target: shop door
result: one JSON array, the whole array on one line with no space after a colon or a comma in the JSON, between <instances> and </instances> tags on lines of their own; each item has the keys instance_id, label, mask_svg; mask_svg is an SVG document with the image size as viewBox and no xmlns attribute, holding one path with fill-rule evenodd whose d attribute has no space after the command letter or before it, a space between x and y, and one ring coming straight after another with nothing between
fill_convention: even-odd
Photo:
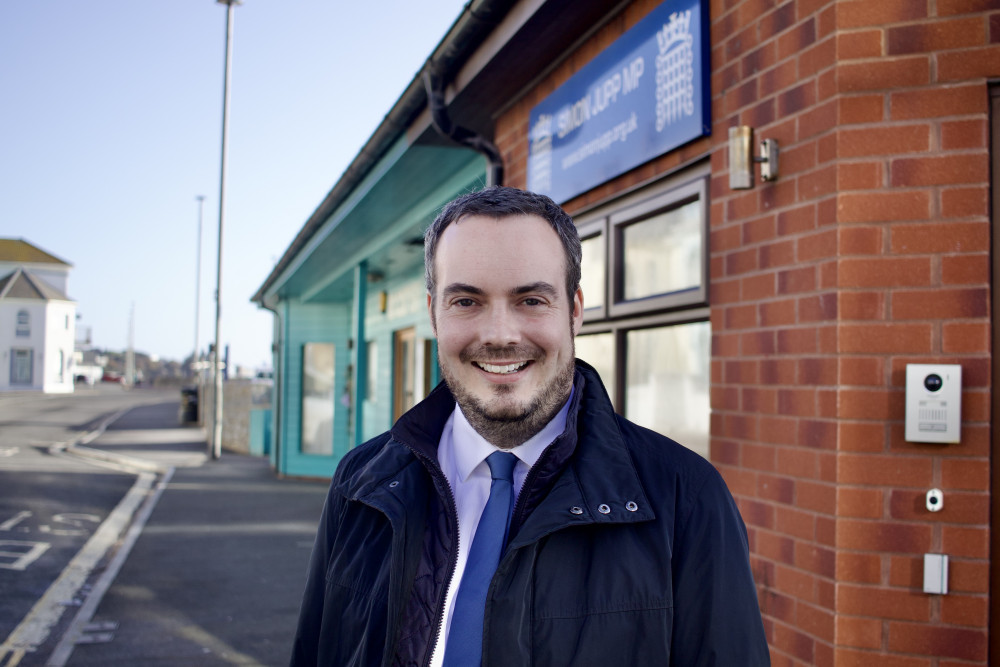
<instances>
[{"instance_id":1,"label":"shop door","mask_svg":"<svg viewBox=\"0 0 1000 667\"><path fill-rule=\"evenodd\" d=\"M417 338L415 328L412 327L394 332L393 377L393 422L429 393L431 376L431 341Z\"/></svg>"},{"instance_id":2,"label":"shop door","mask_svg":"<svg viewBox=\"0 0 1000 667\"><path fill-rule=\"evenodd\" d=\"M395 332L394 351L394 382L393 421L395 421L415 404L415 388L414 384L415 370L415 328L409 328Z\"/></svg>"}]
</instances>

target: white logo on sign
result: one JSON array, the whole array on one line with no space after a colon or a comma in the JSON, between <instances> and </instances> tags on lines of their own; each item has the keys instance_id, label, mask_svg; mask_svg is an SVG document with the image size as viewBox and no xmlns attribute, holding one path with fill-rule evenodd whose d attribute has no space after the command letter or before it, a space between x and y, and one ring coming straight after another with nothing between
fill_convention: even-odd
<instances>
[{"instance_id":1,"label":"white logo on sign","mask_svg":"<svg viewBox=\"0 0 1000 667\"><path fill-rule=\"evenodd\" d=\"M659 51L656 60L656 128L658 132L682 117L692 115L694 111L693 37L690 31L691 10L672 13L669 20L656 35Z\"/></svg>"},{"instance_id":2,"label":"white logo on sign","mask_svg":"<svg viewBox=\"0 0 1000 667\"><path fill-rule=\"evenodd\" d=\"M529 189L536 192L550 192L552 185L552 156L553 116L549 114L542 114L530 131L529 168Z\"/></svg>"}]
</instances>

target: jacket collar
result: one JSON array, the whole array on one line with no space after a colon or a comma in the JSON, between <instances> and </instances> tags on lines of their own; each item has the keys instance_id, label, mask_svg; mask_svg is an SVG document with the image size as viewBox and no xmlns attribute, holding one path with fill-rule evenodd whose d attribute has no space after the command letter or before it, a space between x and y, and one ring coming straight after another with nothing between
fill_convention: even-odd
<instances>
[{"instance_id":1,"label":"jacket collar","mask_svg":"<svg viewBox=\"0 0 1000 667\"><path fill-rule=\"evenodd\" d=\"M523 545L564 527L600 523L630 523L651 520L655 517L630 455L629 448L619 428L618 418L597 372L588 364L577 359L576 389L565 432L550 448L554 459L569 448L569 457L561 467L551 488L536 508L529 512L520 529L511 541L511 548Z\"/></svg>"},{"instance_id":2,"label":"jacket collar","mask_svg":"<svg viewBox=\"0 0 1000 667\"><path fill-rule=\"evenodd\" d=\"M361 500L377 506L384 506L377 501L382 491L391 490L393 496L413 494L413 489L408 487L414 483L414 476L420 476L424 469L435 478L437 484L446 483L437 461L437 449L444 426L455 405L455 399L442 381L426 398L399 419L388 434L384 434L369 444L379 448L367 463L346 476L340 486L343 495L353 500ZM405 486L399 477L405 475L411 481Z\"/></svg>"},{"instance_id":3,"label":"jacket collar","mask_svg":"<svg viewBox=\"0 0 1000 667\"><path fill-rule=\"evenodd\" d=\"M533 540L566 526L596 523L626 523L650 520L654 517L607 393L596 371L584 362L576 360L575 387L565 430L545 451L525 483L525 492L537 495L525 499L527 511L520 529L512 539L511 546ZM342 490L348 498L372 500L382 490L391 489L393 496L407 495L400 477L408 478L407 484L414 484L424 468L439 487L444 478L437 461L437 448L444 425L455 405L454 397L442 381L427 397L398 420L378 451L368 463L344 480Z\"/></svg>"}]
</instances>

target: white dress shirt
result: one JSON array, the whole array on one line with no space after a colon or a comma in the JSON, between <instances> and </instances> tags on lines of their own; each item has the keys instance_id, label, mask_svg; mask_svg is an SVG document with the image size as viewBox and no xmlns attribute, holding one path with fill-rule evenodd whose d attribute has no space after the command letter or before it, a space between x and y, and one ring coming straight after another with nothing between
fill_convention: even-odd
<instances>
[{"instance_id":1,"label":"white dress shirt","mask_svg":"<svg viewBox=\"0 0 1000 667\"><path fill-rule=\"evenodd\" d=\"M479 520L489 496L492 478L485 459L499 449L484 439L468 422L457 404L442 433L438 451L438 462L453 491L458 515L458 550L456 567L446 593L442 631L435 646L430 666L441 667L447 638L450 628L455 596L467 563L469 552ZM530 469L553 440L563 433L571 400L567 400L560 411L541 431L524 443L506 451L513 453L518 459L514 471L514 493L518 494Z\"/></svg>"}]
</instances>

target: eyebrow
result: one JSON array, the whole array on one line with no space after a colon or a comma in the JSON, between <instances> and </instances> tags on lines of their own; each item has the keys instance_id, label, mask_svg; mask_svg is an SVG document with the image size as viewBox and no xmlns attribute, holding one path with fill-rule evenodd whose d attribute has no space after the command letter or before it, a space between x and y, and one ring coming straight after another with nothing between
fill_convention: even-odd
<instances>
[{"instance_id":1,"label":"eyebrow","mask_svg":"<svg viewBox=\"0 0 1000 667\"><path fill-rule=\"evenodd\" d=\"M552 284L542 281L532 283L516 287L510 290L509 295L516 296L533 293L544 294L550 298L554 298L558 297L559 292ZM466 294L478 296L485 296L485 291L478 287L472 285L461 283L452 283L443 288L442 292L442 296L446 298L460 294Z\"/></svg>"},{"instance_id":2,"label":"eyebrow","mask_svg":"<svg viewBox=\"0 0 1000 667\"><path fill-rule=\"evenodd\" d=\"M559 291L552 285L543 281L537 282L515 288L511 291L511 295L516 296L531 293L536 293L543 294L551 298L558 298Z\"/></svg>"},{"instance_id":3,"label":"eyebrow","mask_svg":"<svg viewBox=\"0 0 1000 667\"><path fill-rule=\"evenodd\" d=\"M442 297L448 297L460 294L470 294L480 296L486 294L483 290L474 286L462 283L452 283L442 289Z\"/></svg>"}]
</instances>

